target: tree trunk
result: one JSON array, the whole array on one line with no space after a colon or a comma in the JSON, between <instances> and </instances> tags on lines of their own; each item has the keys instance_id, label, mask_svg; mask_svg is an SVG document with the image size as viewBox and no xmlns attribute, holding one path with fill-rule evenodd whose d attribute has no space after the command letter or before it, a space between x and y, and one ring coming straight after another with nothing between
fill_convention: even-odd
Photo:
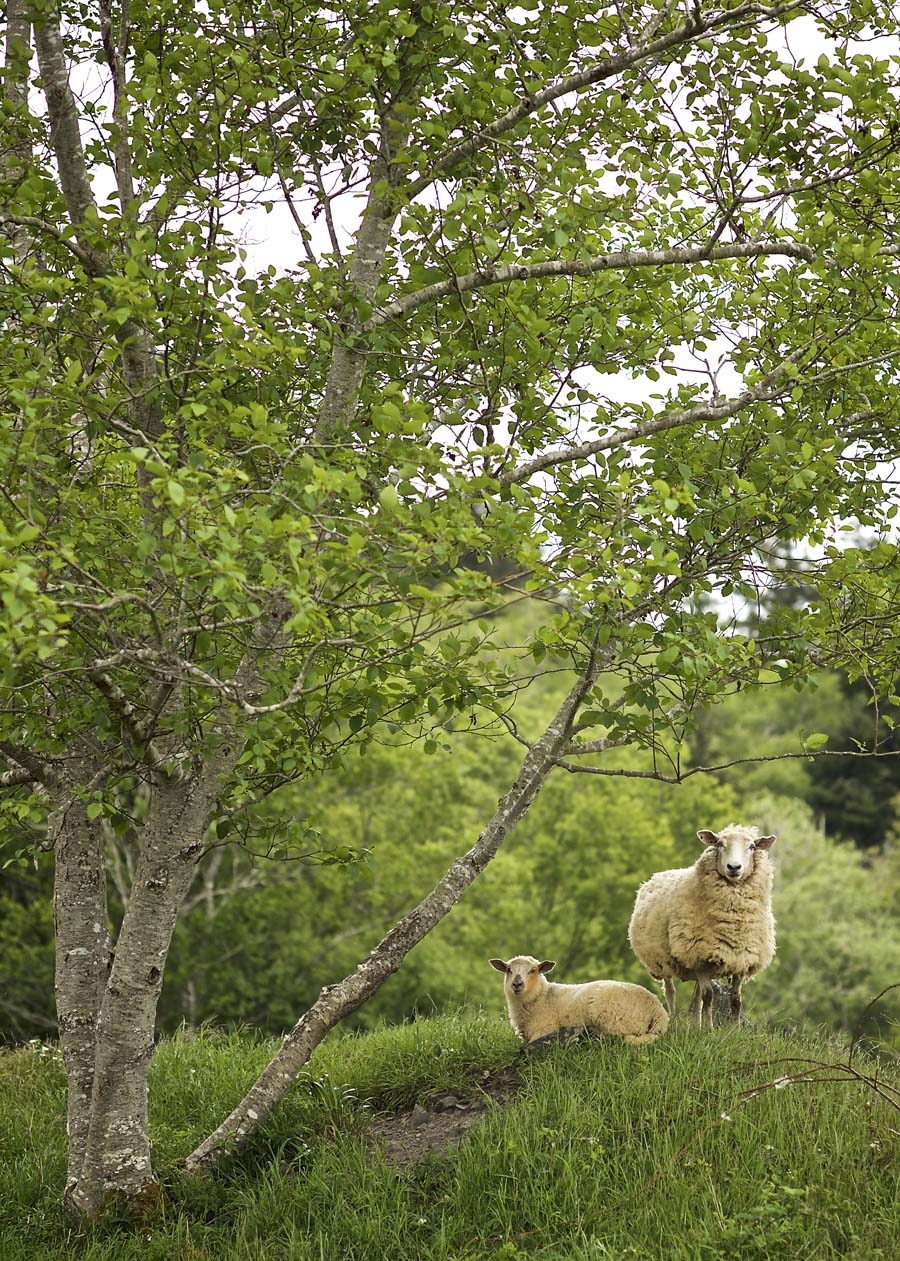
<instances>
[{"instance_id":1,"label":"tree trunk","mask_svg":"<svg viewBox=\"0 0 900 1261\"><path fill-rule=\"evenodd\" d=\"M122 1195L133 1201L156 1198L156 1182L152 1171L147 1106L147 1074L154 1046L156 1012L167 955L178 912L190 885L196 856L202 845L209 802L200 782L193 779L164 781L155 786L141 852L98 1017L88 1136L74 1201L85 1214L94 1218L110 1198Z\"/></svg>"},{"instance_id":2,"label":"tree trunk","mask_svg":"<svg viewBox=\"0 0 900 1261\"><path fill-rule=\"evenodd\" d=\"M86 818L84 802L72 796L50 819L51 836L55 837L54 916L56 939L56 966L55 987L58 1028L68 1081L68 1162L65 1199L70 1208L80 1207L78 1192L79 1182L87 1148L94 1082L97 1027L109 960L105 859L100 830Z\"/></svg>"},{"instance_id":3,"label":"tree trunk","mask_svg":"<svg viewBox=\"0 0 900 1261\"><path fill-rule=\"evenodd\" d=\"M3 136L0 142L0 173L6 182L24 178L32 158L31 141L26 123L30 56L31 26L28 14L28 0L8 0L2 90L2 97L8 108L4 120ZM26 228L9 224L6 229L12 248L12 261L20 267L34 245ZM0 215L5 208L0 204Z\"/></svg>"},{"instance_id":4,"label":"tree trunk","mask_svg":"<svg viewBox=\"0 0 900 1261\"><path fill-rule=\"evenodd\" d=\"M324 987L314 1005L299 1019L279 1051L229 1117L187 1157L186 1166L191 1172L218 1165L226 1154L242 1146L282 1098L290 1084L330 1029L372 997L386 979L398 970L409 951L441 921L498 851L504 839L527 811L569 740L573 719L599 673L599 662L594 652L589 665L572 688L546 730L526 755L516 782L499 803L493 818L467 853L456 859L434 889L410 912L394 926L356 970L336 985Z\"/></svg>"}]
</instances>

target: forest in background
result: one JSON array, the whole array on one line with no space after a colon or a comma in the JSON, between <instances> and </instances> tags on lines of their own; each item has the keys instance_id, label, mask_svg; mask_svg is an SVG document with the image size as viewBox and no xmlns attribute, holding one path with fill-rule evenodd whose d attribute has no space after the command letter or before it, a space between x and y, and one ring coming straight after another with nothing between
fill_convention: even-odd
<instances>
[{"instance_id":1,"label":"forest in background","mask_svg":"<svg viewBox=\"0 0 900 1261\"><path fill-rule=\"evenodd\" d=\"M691 747L691 766L740 764L673 784L618 775L574 776L559 769L489 869L444 922L413 950L403 967L349 1023L361 1028L463 1006L503 1011L502 992L486 959L527 951L556 959L561 981L607 976L652 984L627 945L626 929L637 885L658 869L690 864L697 855L696 829L741 821L775 834L778 958L748 992L752 1020L868 1034L887 1046L900 1046L900 1002L892 994L866 1014L869 1001L900 977L900 763L891 757L794 757L773 761L739 761L801 751L808 737L827 733L832 748L896 747L890 707L876 711L863 687L828 672L800 691L780 682L704 710ZM302 829L308 840L307 859L230 844L209 850L199 867L174 940L159 1010L160 1032L205 1022L228 1027L248 1024L272 1033L288 1029L325 984L344 974L437 879L453 856L473 840L502 787L514 776L520 750L509 732L472 711L441 739L411 744L399 736L349 750L341 766L308 786L296 783L273 795L255 831L265 836ZM54 1035L52 860L41 854L35 867L7 866L0 890L0 1028L7 1043ZM510 708L517 731L527 736L548 720L564 685L552 668L538 673L531 647L522 653L523 676L535 675ZM547 606L530 602L504 617L504 640L525 643L534 637ZM119 890L126 889L133 855L109 829L110 864ZM642 754L624 750L603 759L611 770L641 770ZM121 894L112 899L111 915L121 915Z\"/></svg>"}]
</instances>

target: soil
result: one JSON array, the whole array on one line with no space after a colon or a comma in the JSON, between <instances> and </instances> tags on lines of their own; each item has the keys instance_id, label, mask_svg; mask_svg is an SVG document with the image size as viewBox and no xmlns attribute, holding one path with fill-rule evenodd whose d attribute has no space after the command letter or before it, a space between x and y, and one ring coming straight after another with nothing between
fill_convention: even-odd
<instances>
[{"instance_id":1,"label":"soil","mask_svg":"<svg viewBox=\"0 0 900 1261\"><path fill-rule=\"evenodd\" d=\"M375 1115L369 1127L369 1147L380 1151L387 1163L397 1166L411 1165L427 1155L440 1155L459 1142L470 1128L480 1122L492 1107L509 1105L520 1086L520 1073L517 1067L511 1066L492 1071L485 1071L470 1091L441 1092L427 1096L410 1109L400 1113Z\"/></svg>"}]
</instances>

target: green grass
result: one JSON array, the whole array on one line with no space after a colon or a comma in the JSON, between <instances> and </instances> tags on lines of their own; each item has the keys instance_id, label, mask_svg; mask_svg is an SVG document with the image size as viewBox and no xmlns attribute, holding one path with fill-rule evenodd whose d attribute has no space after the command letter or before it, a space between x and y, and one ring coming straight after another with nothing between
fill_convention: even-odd
<instances>
[{"instance_id":1,"label":"green grass","mask_svg":"<svg viewBox=\"0 0 900 1261\"><path fill-rule=\"evenodd\" d=\"M329 1038L253 1146L216 1175L190 1181L175 1163L238 1099L274 1046L247 1033L180 1037L162 1042L152 1070L153 1130L157 1166L167 1188L164 1217L140 1229L109 1220L90 1233L74 1229L58 1209L64 1170L64 1082L58 1054L38 1049L0 1056L0 1259L11 1261L65 1257L107 1261L170 1259L222 1261L487 1261L629 1258L705 1261L710 1258L894 1261L900 1236L900 1113L857 1081L786 1085L740 1103L740 1092L791 1072L790 1058L846 1059L846 1049L826 1040L747 1029L723 1029L702 1037L680 1028L646 1049L596 1041L564 1046L522 1064L522 1090L510 1107L493 1109L457 1149L400 1171L367 1152L365 1132L373 1110L405 1106L436 1091L473 1088L484 1071L517 1060L517 1041L499 1018L444 1016L365 1035ZM884 1083L900 1089L897 1069L880 1067ZM853 1061L874 1072L874 1061Z\"/></svg>"}]
</instances>

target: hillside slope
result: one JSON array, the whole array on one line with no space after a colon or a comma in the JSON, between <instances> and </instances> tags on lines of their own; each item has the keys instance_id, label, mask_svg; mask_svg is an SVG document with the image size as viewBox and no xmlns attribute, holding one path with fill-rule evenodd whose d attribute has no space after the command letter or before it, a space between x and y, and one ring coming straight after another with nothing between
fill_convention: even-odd
<instances>
[{"instance_id":1,"label":"hillside slope","mask_svg":"<svg viewBox=\"0 0 900 1261\"><path fill-rule=\"evenodd\" d=\"M164 1217L138 1226L107 1221L91 1235L74 1232L58 1209L64 1168L63 1076L57 1052L39 1045L0 1057L0 1256L9 1261L67 1257L119 1261L183 1258L187 1261L380 1261L513 1261L517 1258L633 1258L699 1261L717 1257L876 1260L896 1257L900 1195L900 1073L854 1052L851 1071L878 1077L877 1087L828 1064L847 1064L847 1048L832 1042L752 1029L723 1029L702 1037L680 1027L646 1049L591 1039L528 1058L501 1019L460 1014L328 1041L252 1149L209 1180L188 1181L176 1162L236 1100L273 1048L249 1033L182 1035L162 1043L153 1066L155 1158L168 1187ZM441 1144L415 1163L392 1163L373 1134L433 1125L425 1116L439 1103L456 1121L473 1121L455 1147Z\"/></svg>"}]
</instances>

